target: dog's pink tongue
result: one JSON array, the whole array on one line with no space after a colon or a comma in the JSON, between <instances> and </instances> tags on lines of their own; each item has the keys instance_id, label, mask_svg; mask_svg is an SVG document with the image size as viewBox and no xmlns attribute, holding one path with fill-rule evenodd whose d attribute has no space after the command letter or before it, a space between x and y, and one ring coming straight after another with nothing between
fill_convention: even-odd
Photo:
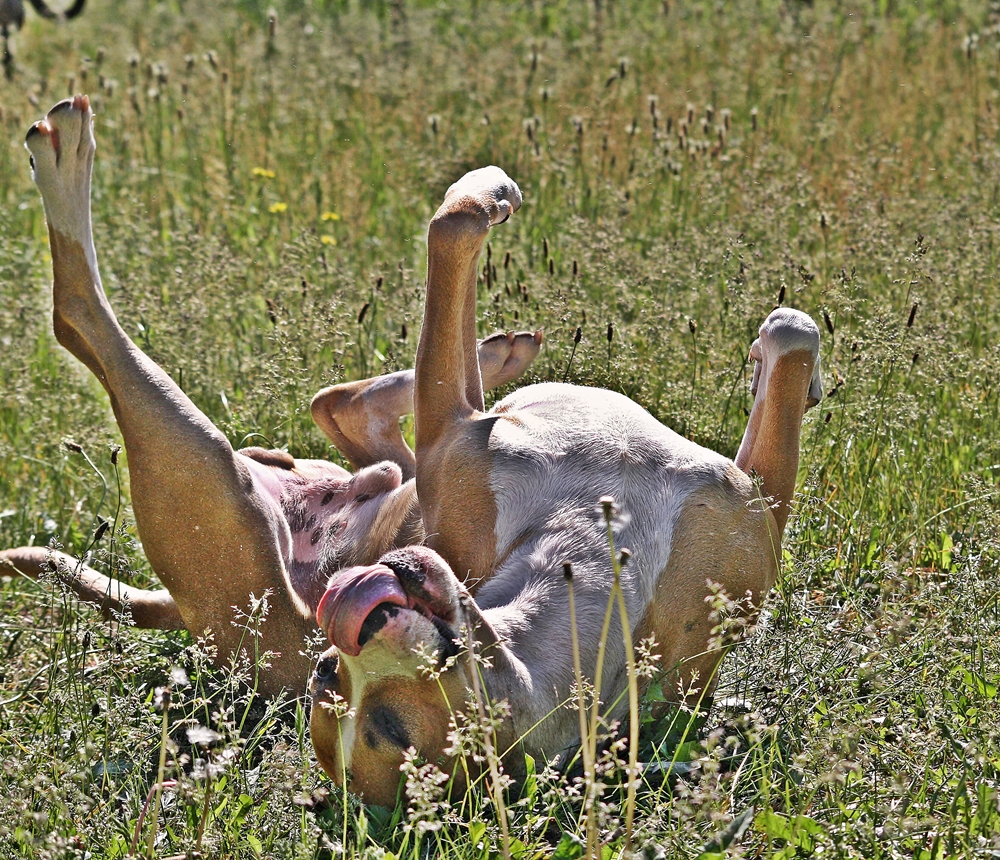
<instances>
[{"instance_id":1,"label":"dog's pink tongue","mask_svg":"<svg viewBox=\"0 0 1000 860\"><path fill-rule=\"evenodd\" d=\"M393 571L383 565L374 565L369 567L358 567L345 570L336 578L319 603L316 614L319 625L327 634L330 641L342 652L350 656L358 656L361 649L359 642L362 627L371 612L380 604L387 603L402 607L407 607L407 597Z\"/></svg>"}]
</instances>

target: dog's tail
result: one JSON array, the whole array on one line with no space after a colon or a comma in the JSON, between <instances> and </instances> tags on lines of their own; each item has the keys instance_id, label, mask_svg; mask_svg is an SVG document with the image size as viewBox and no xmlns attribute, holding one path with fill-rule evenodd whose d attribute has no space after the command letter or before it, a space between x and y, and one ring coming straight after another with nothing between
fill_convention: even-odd
<instances>
[{"instance_id":1,"label":"dog's tail","mask_svg":"<svg viewBox=\"0 0 1000 860\"><path fill-rule=\"evenodd\" d=\"M97 606L106 618L128 614L136 627L147 629L184 629L184 624L176 605L167 590L148 590L133 587L116 579L110 578L63 552L42 547L21 547L0 552L0 576L25 576L34 580L44 575L51 575L74 591L81 599Z\"/></svg>"}]
</instances>

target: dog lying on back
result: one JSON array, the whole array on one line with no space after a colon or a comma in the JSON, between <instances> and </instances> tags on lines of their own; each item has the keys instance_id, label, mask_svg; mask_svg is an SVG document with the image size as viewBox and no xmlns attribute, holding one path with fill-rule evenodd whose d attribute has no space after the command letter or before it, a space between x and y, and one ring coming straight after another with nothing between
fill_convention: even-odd
<instances>
[{"instance_id":1,"label":"dog lying on back","mask_svg":"<svg viewBox=\"0 0 1000 860\"><path fill-rule=\"evenodd\" d=\"M169 592L177 619L193 631L213 628L221 656L239 648L238 630L226 637L233 609L266 589L277 595L261 632L264 647L281 653L263 680L265 693L293 688L306 659L296 657L315 620L332 641L311 675L311 733L318 760L331 776L370 802L393 804L407 750L452 769L444 754L452 711L465 708L479 679L488 698L507 701L511 717L499 727L499 750L547 759L579 736L578 716L564 707L575 681L565 565L572 569L583 674L593 679L602 623L614 578L601 499L614 499L614 544L631 552L620 578L633 641L653 636L661 666L684 690L713 678L721 652L712 649L712 617L706 598L719 586L753 614L774 581L796 475L802 413L821 397L818 329L807 315L783 308L769 314L753 346L755 403L735 462L675 435L629 399L611 392L552 383L525 387L484 411L483 386L518 375L536 354L540 339L527 334L476 342L476 273L484 237L521 205L519 188L498 167L474 171L452 186L429 227L427 297L414 377L385 378L322 392L313 405L314 414L358 472L353 477L332 464L267 452L233 452L223 436L121 331L100 287L89 219L89 179L94 147L87 99L79 97L56 106L27 136L49 225L53 259L56 335L102 381L111 398L128 453L135 515L149 561ZM613 618L599 693L604 703L615 703L626 683L622 629ZM394 425L412 385L416 443L414 462ZM99 602L105 589L125 589L86 571L76 590ZM470 639L481 660L474 671L461 654Z\"/></svg>"},{"instance_id":2,"label":"dog lying on back","mask_svg":"<svg viewBox=\"0 0 1000 860\"><path fill-rule=\"evenodd\" d=\"M373 565L353 567L333 578L319 605L317 619L333 643L313 674L311 732L316 753L327 773L371 801L393 804L404 755L410 748L429 761L443 761L451 712L464 707L479 679L487 699L508 702L510 717L497 729L496 749L512 751L512 769L523 752L548 760L579 738L579 717L566 705L575 681L566 564L572 570L582 674L594 679L602 626L614 577L602 499L614 499L614 546L631 551L620 577L632 640L654 637L661 667L685 689L712 682L721 653L712 647L710 595L716 583L752 614L776 579L782 535L794 490L803 412L821 398L818 328L807 315L781 308L768 315L753 346L755 403L735 462L680 437L621 394L553 382L521 388L485 412L476 353L476 275L480 251L491 227L507 220L521 205L519 188L494 166L468 174L450 188L429 226L426 305L415 370L416 485L427 539L424 544L391 551ZM622 630L613 613L599 694L603 703L617 702L627 682ZM449 660L470 636L479 661ZM437 671L427 675L427 654L437 654Z\"/></svg>"},{"instance_id":3,"label":"dog lying on back","mask_svg":"<svg viewBox=\"0 0 1000 860\"><path fill-rule=\"evenodd\" d=\"M127 610L138 627L213 631L217 665L226 666L235 652L273 652L256 688L266 696L301 692L315 663L305 644L316 635L315 611L330 576L345 566L374 562L392 547L422 541L423 529L415 492L413 455L400 435L399 418L412 410L413 371L330 387L314 397L311 414L353 466L354 473L327 461L295 459L286 453L253 448L235 452L224 436L157 365L130 340L117 321L101 285L90 220L90 179L95 148L89 99L81 95L58 104L28 132L27 145L48 222L53 269L53 324L57 340L92 371L107 391L124 440L130 476L132 506L145 555L165 588L145 591L109 578L65 554L34 546L0 552L0 573L39 574L50 566L78 595L112 613ZM478 346L486 386L502 385L521 374L539 352L541 335L522 333L489 337ZM256 642L234 623L234 607L244 611L267 592L269 609Z\"/></svg>"}]
</instances>

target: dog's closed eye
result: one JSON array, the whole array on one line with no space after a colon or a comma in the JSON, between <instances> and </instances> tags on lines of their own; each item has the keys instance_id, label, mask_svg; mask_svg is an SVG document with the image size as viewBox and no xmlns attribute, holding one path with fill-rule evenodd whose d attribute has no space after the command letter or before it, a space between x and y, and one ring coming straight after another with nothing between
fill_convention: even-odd
<instances>
[{"instance_id":1,"label":"dog's closed eye","mask_svg":"<svg viewBox=\"0 0 1000 860\"><path fill-rule=\"evenodd\" d=\"M373 709L370 715L367 729L365 733L365 739L369 746L374 747L385 741L401 749L408 749L411 745L409 735L404 724L397 714L390 708L386 706L378 706Z\"/></svg>"}]
</instances>

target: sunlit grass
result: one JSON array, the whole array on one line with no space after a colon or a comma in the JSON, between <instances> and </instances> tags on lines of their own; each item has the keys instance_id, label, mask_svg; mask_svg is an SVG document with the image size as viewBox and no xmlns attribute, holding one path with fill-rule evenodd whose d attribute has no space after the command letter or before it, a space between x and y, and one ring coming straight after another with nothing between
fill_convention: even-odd
<instances>
[{"instance_id":1,"label":"sunlit grass","mask_svg":"<svg viewBox=\"0 0 1000 860\"><path fill-rule=\"evenodd\" d=\"M118 438L100 387L54 343L49 316L47 236L22 143L28 124L69 92L88 91L98 113L93 215L104 281L124 327L235 443L283 446L302 456L333 456L306 408L323 385L411 365L419 332L426 224L449 184L470 168L496 162L521 184L526 205L491 241L480 281L481 330L544 328L547 343L529 379L565 379L623 390L688 437L733 455L749 408L747 349L760 322L777 302L807 310L820 325L826 398L805 420L799 501L786 535L784 568L759 632L725 660L715 707L699 724L649 725L640 750L654 757L637 797L634 841L651 857L707 855L881 857L987 856L1000 848L998 801L998 525L1000 329L1000 62L996 13L981 3L752 4L584 2L513 4L287 0L271 25L265 4L148 3L126 0L58 26L33 17L13 41L18 72L0 90L0 545L58 542L77 554L92 547L97 516L128 521L127 490L119 508L109 448ZM420 814L366 808L337 794L313 763L300 707L253 708L230 676L206 672L203 651L187 637L111 628L58 592L15 580L2 584L0 703L0 844L27 857L125 856L157 772L161 743L155 689L173 687L166 772L178 785L163 797L156 850L162 857L200 847L206 856L497 856L504 843L488 789ZM608 789L590 820L540 761L522 795L507 797L508 847L516 856L575 856L589 819L613 854L622 850L626 792ZM110 530L94 559L144 583L152 577L131 530ZM186 734L199 724L219 734L202 748ZM97 468L63 444L81 444Z\"/></svg>"}]
</instances>

